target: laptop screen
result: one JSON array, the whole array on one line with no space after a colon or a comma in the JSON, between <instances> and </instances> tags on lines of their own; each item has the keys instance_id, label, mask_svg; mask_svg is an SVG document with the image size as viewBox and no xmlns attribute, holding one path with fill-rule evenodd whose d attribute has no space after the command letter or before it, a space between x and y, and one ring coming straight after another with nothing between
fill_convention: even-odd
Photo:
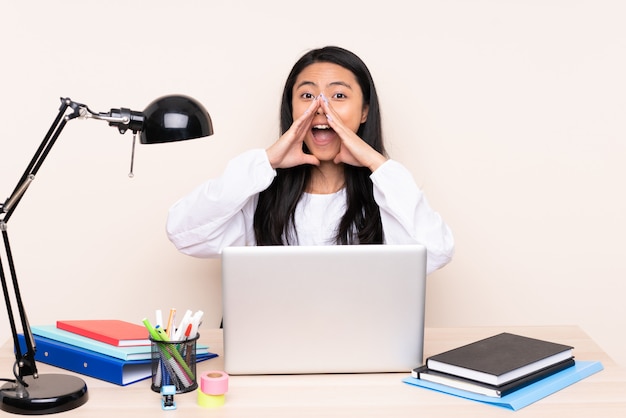
<instances>
[{"instance_id":1,"label":"laptop screen","mask_svg":"<svg viewBox=\"0 0 626 418\"><path fill-rule=\"evenodd\" d=\"M224 249L222 256L222 274L224 345L225 371L231 374L360 373L365 372L408 372L422 362L425 301L426 251L422 245L354 245L350 246L287 246L231 247Z\"/></svg>"}]
</instances>

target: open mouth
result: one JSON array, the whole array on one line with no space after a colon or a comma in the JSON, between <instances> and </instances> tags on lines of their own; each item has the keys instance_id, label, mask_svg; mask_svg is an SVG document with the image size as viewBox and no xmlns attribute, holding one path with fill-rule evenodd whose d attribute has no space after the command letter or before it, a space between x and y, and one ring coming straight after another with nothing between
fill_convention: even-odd
<instances>
[{"instance_id":1,"label":"open mouth","mask_svg":"<svg viewBox=\"0 0 626 418\"><path fill-rule=\"evenodd\" d=\"M320 124L312 126L312 135L316 142L321 143L328 142L335 138L335 133L333 129L329 125L325 124Z\"/></svg>"}]
</instances>

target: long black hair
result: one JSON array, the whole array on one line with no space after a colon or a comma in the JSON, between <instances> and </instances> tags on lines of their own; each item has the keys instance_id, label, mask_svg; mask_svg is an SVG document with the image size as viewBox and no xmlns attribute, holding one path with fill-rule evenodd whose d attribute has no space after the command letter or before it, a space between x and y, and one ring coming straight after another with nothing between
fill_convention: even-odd
<instances>
[{"instance_id":1,"label":"long black hair","mask_svg":"<svg viewBox=\"0 0 626 418\"><path fill-rule=\"evenodd\" d=\"M354 74L363 93L364 105L369 107L367 120L358 127L357 135L381 154L385 155L382 133L379 103L373 80L367 66L357 55L343 48L332 46L311 50L300 58L293 67L286 81L282 97L280 116L281 133L285 133L293 123L292 97L294 85L299 74L311 64L323 62L336 64L349 70ZM254 219L254 229L258 245L284 245L297 244L297 237L292 235L295 231L294 215L297 204L305 190L311 171L311 166L303 165L285 169L277 169L277 175L271 185L264 191L260 193ZM339 224L335 239L336 244L383 244L383 233L379 207L374 201L370 170L365 167L358 167L344 164L345 182L347 198L347 209Z\"/></svg>"}]
</instances>

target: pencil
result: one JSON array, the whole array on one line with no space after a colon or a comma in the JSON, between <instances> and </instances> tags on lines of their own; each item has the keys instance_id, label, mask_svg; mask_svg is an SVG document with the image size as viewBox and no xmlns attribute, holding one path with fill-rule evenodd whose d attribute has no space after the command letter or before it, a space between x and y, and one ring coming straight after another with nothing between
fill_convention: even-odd
<instances>
[{"instance_id":1,"label":"pencil","mask_svg":"<svg viewBox=\"0 0 626 418\"><path fill-rule=\"evenodd\" d=\"M176 312L176 308L171 308L169 314L167 326L165 330L167 332L168 336L171 340L174 334L174 330L171 328L174 328L174 320Z\"/></svg>"}]
</instances>

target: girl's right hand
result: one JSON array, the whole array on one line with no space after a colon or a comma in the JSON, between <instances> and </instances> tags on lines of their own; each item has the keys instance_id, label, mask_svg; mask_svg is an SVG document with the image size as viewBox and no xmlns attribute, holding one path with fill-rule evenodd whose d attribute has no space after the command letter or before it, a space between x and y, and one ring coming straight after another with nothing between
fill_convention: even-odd
<instances>
[{"instance_id":1,"label":"girl's right hand","mask_svg":"<svg viewBox=\"0 0 626 418\"><path fill-rule=\"evenodd\" d=\"M320 163L318 159L312 155L304 153L302 147L304 140L307 135L311 135L312 123L317 110L320 106L319 100L315 99L303 114L295 120L289 129L273 144L266 150L272 168L288 168L306 164L319 165Z\"/></svg>"}]
</instances>

